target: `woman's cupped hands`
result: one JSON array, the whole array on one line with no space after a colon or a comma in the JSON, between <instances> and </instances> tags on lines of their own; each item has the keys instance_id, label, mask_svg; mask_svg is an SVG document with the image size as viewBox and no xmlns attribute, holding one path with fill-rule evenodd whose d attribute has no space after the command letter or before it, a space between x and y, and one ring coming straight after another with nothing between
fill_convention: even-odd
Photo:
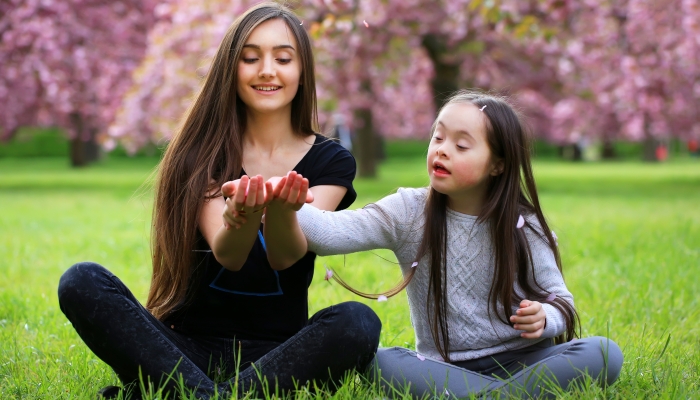
<instances>
[{"instance_id":1,"label":"woman's cupped hands","mask_svg":"<svg viewBox=\"0 0 700 400\"><path fill-rule=\"evenodd\" d=\"M232 227L238 229L247 222L249 216L263 212L263 216L267 207L276 207L284 210L297 211L306 203L310 203L314 200L313 195L309 187L309 181L300 174L291 171L284 177L273 177L265 181L261 175L250 177L244 175L239 179L222 184L221 193L226 197L223 215L224 225L228 231Z\"/></svg>"}]
</instances>

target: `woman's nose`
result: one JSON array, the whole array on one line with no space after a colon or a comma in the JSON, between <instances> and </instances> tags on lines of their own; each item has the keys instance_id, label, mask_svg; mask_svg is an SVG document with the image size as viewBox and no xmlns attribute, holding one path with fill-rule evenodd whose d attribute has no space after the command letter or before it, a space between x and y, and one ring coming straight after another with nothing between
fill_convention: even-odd
<instances>
[{"instance_id":1,"label":"woman's nose","mask_svg":"<svg viewBox=\"0 0 700 400\"><path fill-rule=\"evenodd\" d=\"M259 77L264 78L276 77L276 71L274 67L274 60L270 57L264 57L262 62L261 65L261 69L259 72Z\"/></svg>"}]
</instances>

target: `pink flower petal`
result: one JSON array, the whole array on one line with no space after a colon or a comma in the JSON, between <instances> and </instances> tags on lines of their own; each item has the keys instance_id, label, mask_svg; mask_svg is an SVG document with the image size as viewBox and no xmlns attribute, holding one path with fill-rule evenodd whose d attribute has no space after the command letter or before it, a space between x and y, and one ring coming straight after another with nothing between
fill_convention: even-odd
<instances>
[{"instance_id":1,"label":"pink flower petal","mask_svg":"<svg viewBox=\"0 0 700 400\"><path fill-rule=\"evenodd\" d=\"M333 272L329 269L326 266L326 271L324 279L327 281L328 281L332 278L333 274Z\"/></svg>"},{"instance_id":2,"label":"pink flower petal","mask_svg":"<svg viewBox=\"0 0 700 400\"><path fill-rule=\"evenodd\" d=\"M555 246L559 247L558 246L558 238L555 232L553 231L551 231L552 236L554 240Z\"/></svg>"},{"instance_id":3,"label":"pink flower petal","mask_svg":"<svg viewBox=\"0 0 700 400\"><path fill-rule=\"evenodd\" d=\"M525 223L524 219L522 215L519 215L518 222L517 220L516 228L519 229L523 227Z\"/></svg>"},{"instance_id":4,"label":"pink flower petal","mask_svg":"<svg viewBox=\"0 0 700 400\"><path fill-rule=\"evenodd\" d=\"M378 295L377 301L380 302L384 302L388 300L388 298L384 295L380 295L379 297Z\"/></svg>"},{"instance_id":5,"label":"pink flower petal","mask_svg":"<svg viewBox=\"0 0 700 400\"><path fill-rule=\"evenodd\" d=\"M304 21L301 21L300 25L303 25Z\"/></svg>"},{"instance_id":6,"label":"pink flower petal","mask_svg":"<svg viewBox=\"0 0 700 400\"><path fill-rule=\"evenodd\" d=\"M418 262L413 262L411 266L411 268L415 268L418 264Z\"/></svg>"},{"instance_id":7,"label":"pink flower petal","mask_svg":"<svg viewBox=\"0 0 700 400\"><path fill-rule=\"evenodd\" d=\"M444 393L446 396L450 396L450 394L446 388L444 391Z\"/></svg>"},{"instance_id":8,"label":"pink flower petal","mask_svg":"<svg viewBox=\"0 0 700 400\"><path fill-rule=\"evenodd\" d=\"M366 28L370 27L369 26L369 24L365 21L367 20L363 20L363 22Z\"/></svg>"},{"instance_id":9,"label":"pink flower petal","mask_svg":"<svg viewBox=\"0 0 700 400\"><path fill-rule=\"evenodd\" d=\"M483 113L483 111L486 107L486 105L485 105L479 109L481 110L479 111L482 111Z\"/></svg>"},{"instance_id":10,"label":"pink flower petal","mask_svg":"<svg viewBox=\"0 0 700 400\"><path fill-rule=\"evenodd\" d=\"M548 301L552 301L557 297L556 294L552 293L550 293L546 299Z\"/></svg>"},{"instance_id":11,"label":"pink flower petal","mask_svg":"<svg viewBox=\"0 0 700 400\"><path fill-rule=\"evenodd\" d=\"M425 361L425 357L422 355L417 353L417 358L421 361Z\"/></svg>"}]
</instances>

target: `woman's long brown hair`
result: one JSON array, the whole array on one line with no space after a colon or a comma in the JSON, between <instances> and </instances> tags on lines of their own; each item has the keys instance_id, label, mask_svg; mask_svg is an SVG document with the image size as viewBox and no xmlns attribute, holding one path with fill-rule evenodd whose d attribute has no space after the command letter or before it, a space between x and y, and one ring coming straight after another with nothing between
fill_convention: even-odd
<instances>
[{"instance_id":1,"label":"woman's long brown hair","mask_svg":"<svg viewBox=\"0 0 700 400\"><path fill-rule=\"evenodd\" d=\"M529 229L546 242L553 253L561 272L561 261L557 246L541 209L533 176L530 158L531 147L526 126L512 107L502 98L478 92L460 91L451 97L442 108L457 103L472 103L483 111L485 118L486 135L492 158L503 161L503 173L490 178L485 201L476 223L489 223L494 252L494 273L489 295L490 311L502 322L507 325L513 309L524 299L550 304L563 314L566 321L566 332L556 340L569 341L575 337L578 324L578 316L573 306L561 298L548 299L549 294L537 283L532 255L525 230ZM416 259L429 255L430 271L428 313L432 318L430 327L435 345L442 357L449 362L449 333L447 319L446 272L447 222L446 214L448 197L430 188L425 208L425 222L423 238ZM534 216L541 227L541 231L526 221L523 229L515 229L520 216ZM515 291L517 285L522 291L522 296Z\"/></svg>"},{"instance_id":2,"label":"woman's long brown hair","mask_svg":"<svg viewBox=\"0 0 700 400\"><path fill-rule=\"evenodd\" d=\"M202 203L211 199L206 194L213 191L218 196L218 190L224 182L238 177L242 170L242 136L246 126L246 107L237 95L237 69L243 46L251 33L261 22L278 18L284 20L297 42L302 71L298 91L292 102L291 125L296 135L305 136L318 131L314 63L310 39L299 20L291 10L279 4L268 2L252 7L233 22L222 41L196 99L186 114L181 127L170 143L160 164L156 183L152 230L152 253L153 273L146 308L157 318L162 320L176 307L191 300L193 281L196 277L196 258L193 252L201 246L198 224Z\"/></svg>"}]
</instances>

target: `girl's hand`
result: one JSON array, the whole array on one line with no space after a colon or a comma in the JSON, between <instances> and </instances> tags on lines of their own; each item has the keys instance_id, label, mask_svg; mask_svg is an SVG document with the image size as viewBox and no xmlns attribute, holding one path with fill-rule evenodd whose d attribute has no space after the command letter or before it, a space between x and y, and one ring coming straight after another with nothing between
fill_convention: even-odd
<instances>
[{"instance_id":1,"label":"girl's hand","mask_svg":"<svg viewBox=\"0 0 700 400\"><path fill-rule=\"evenodd\" d=\"M313 195L309 189L309 180L294 171L290 171L286 176L281 178L276 184L272 193L273 203L282 207L297 211L302 207L304 203L309 203L313 202ZM269 180L268 183L272 184Z\"/></svg>"},{"instance_id":2,"label":"girl's hand","mask_svg":"<svg viewBox=\"0 0 700 400\"><path fill-rule=\"evenodd\" d=\"M247 216L256 213L263 211L271 199L272 187L271 183L264 183L262 176L258 175L254 177L250 178L244 175L241 179L224 183L221 190L223 195L228 197L223 213L224 224L227 230L233 226L238 229L247 222Z\"/></svg>"},{"instance_id":3,"label":"girl's hand","mask_svg":"<svg viewBox=\"0 0 700 400\"><path fill-rule=\"evenodd\" d=\"M526 331L520 335L524 338L533 339L540 338L544 331L546 320L546 313L541 303L536 301L522 300L520 304L520 308L516 311L516 315L510 316L510 322L514 324L513 329Z\"/></svg>"}]
</instances>

